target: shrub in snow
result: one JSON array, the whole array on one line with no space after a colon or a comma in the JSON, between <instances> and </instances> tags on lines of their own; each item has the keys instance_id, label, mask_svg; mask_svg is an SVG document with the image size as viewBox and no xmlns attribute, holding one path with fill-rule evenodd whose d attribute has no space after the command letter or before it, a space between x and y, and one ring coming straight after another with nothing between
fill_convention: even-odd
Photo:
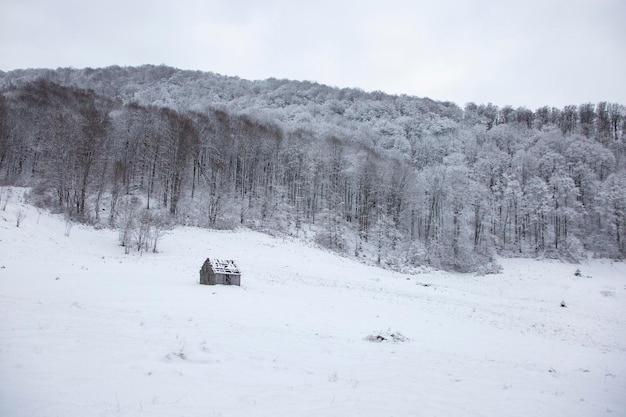
<instances>
[{"instance_id":1,"label":"shrub in snow","mask_svg":"<svg viewBox=\"0 0 626 417\"><path fill-rule=\"evenodd\" d=\"M376 332L365 337L365 340L368 341L377 343L384 342L405 342L410 340L399 332L390 332L389 330L385 332Z\"/></svg>"},{"instance_id":2,"label":"shrub in snow","mask_svg":"<svg viewBox=\"0 0 626 417\"><path fill-rule=\"evenodd\" d=\"M137 214L139 210L140 200L136 197L130 196L125 198L122 204L120 212L119 237L120 245L124 247L126 254L130 253L130 249L132 245L133 230L135 229L137 220Z\"/></svg>"},{"instance_id":3,"label":"shrub in snow","mask_svg":"<svg viewBox=\"0 0 626 417\"><path fill-rule=\"evenodd\" d=\"M479 265L475 273L476 276L480 276L492 274L498 274L502 273L502 266L496 262L492 261L482 265Z\"/></svg>"},{"instance_id":4,"label":"shrub in snow","mask_svg":"<svg viewBox=\"0 0 626 417\"><path fill-rule=\"evenodd\" d=\"M19 209L15 212L16 226L17 227L19 228L21 222L26 218L26 213L21 209Z\"/></svg>"},{"instance_id":5,"label":"shrub in snow","mask_svg":"<svg viewBox=\"0 0 626 417\"><path fill-rule=\"evenodd\" d=\"M6 208L8 204L9 200L11 196L11 189L6 187L0 187L0 204L2 211L6 211Z\"/></svg>"},{"instance_id":6,"label":"shrub in snow","mask_svg":"<svg viewBox=\"0 0 626 417\"><path fill-rule=\"evenodd\" d=\"M120 243L125 249L126 254L130 253L130 249L134 246L138 252L151 251L156 253L158 243L167 230L171 229L172 226L167 216L153 209L140 209L141 203L139 199L133 196L123 201L121 206L119 236Z\"/></svg>"},{"instance_id":7,"label":"shrub in snow","mask_svg":"<svg viewBox=\"0 0 626 417\"><path fill-rule=\"evenodd\" d=\"M579 239L573 236L568 236L565 242L565 247L562 249L563 251L560 257L568 261L577 262L585 258L585 251L583 246Z\"/></svg>"}]
</instances>

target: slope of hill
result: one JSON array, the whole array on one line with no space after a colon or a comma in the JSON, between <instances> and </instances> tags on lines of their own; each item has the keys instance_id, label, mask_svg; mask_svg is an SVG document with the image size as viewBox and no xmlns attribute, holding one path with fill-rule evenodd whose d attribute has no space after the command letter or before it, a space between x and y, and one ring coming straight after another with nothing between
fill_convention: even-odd
<instances>
[{"instance_id":1,"label":"slope of hill","mask_svg":"<svg viewBox=\"0 0 626 417\"><path fill-rule=\"evenodd\" d=\"M422 98L330 87L311 82L269 79L255 81L159 66L130 68L19 70L0 74L0 185L34 187L38 203L84 223L118 228L130 211L141 217L149 208L167 212L171 223L229 229L241 226L299 236L303 234L334 251L403 271L423 265L460 272L493 270L494 255L579 260L588 255L618 259L626 258L626 109L621 103L584 103L559 109L546 106L535 110L469 103L463 107Z\"/></svg>"},{"instance_id":2,"label":"slope of hill","mask_svg":"<svg viewBox=\"0 0 626 417\"><path fill-rule=\"evenodd\" d=\"M169 416L173 415L244 416L435 415L456 416L592 416L626 414L626 264L593 259L579 264L503 258L503 273L481 277L424 270L420 275L405 275L367 266L289 238L275 238L247 230L219 231L189 227L178 227L162 238L160 254L124 255L114 231L69 224L62 218L22 203L17 189L0 218L0 416ZM235 258L243 270L242 287L198 285L198 271L206 256Z\"/></svg>"}]
</instances>

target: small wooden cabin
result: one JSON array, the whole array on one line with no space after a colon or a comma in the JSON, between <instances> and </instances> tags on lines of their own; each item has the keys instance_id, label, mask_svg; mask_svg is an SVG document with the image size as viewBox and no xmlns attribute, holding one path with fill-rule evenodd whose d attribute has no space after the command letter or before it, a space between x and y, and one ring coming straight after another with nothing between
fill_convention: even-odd
<instances>
[{"instance_id":1,"label":"small wooden cabin","mask_svg":"<svg viewBox=\"0 0 626 417\"><path fill-rule=\"evenodd\" d=\"M233 260L212 259L207 258L200 271L200 284L211 285L221 284L224 285L235 285L240 286L241 272Z\"/></svg>"}]
</instances>

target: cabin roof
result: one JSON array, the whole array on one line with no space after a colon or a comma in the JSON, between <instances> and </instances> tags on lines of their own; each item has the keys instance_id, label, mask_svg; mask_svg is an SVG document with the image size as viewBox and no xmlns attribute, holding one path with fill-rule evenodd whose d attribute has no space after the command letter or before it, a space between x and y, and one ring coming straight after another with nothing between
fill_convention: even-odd
<instances>
[{"instance_id":1,"label":"cabin roof","mask_svg":"<svg viewBox=\"0 0 626 417\"><path fill-rule=\"evenodd\" d=\"M214 259L210 259L211 267L214 273L236 275L240 275L240 271L236 264L234 260Z\"/></svg>"}]
</instances>

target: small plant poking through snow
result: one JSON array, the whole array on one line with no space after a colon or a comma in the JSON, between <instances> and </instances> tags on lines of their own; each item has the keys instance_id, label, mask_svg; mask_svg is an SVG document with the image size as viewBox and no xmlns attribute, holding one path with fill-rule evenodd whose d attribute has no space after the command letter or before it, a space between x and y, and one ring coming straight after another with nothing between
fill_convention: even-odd
<instances>
[{"instance_id":1,"label":"small plant poking through snow","mask_svg":"<svg viewBox=\"0 0 626 417\"><path fill-rule=\"evenodd\" d=\"M26 213L24 210L20 209L18 209L15 214L16 222L16 227L20 228L19 227L20 225L26 217Z\"/></svg>"},{"instance_id":2,"label":"small plant poking through snow","mask_svg":"<svg viewBox=\"0 0 626 417\"><path fill-rule=\"evenodd\" d=\"M183 349L185 348L182 348L177 351L168 353L165 357L166 360L169 361L173 360L174 358L178 358L182 360L187 360L188 358Z\"/></svg>"},{"instance_id":3,"label":"small plant poking through snow","mask_svg":"<svg viewBox=\"0 0 626 417\"><path fill-rule=\"evenodd\" d=\"M65 220L65 230L64 235L67 237L69 237L74 224L74 223L70 216L67 216Z\"/></svg>"},{"instance_id":4,"label":"small plant poking through snow","mask_svg":"<svg viewBox=\"0 0 626 417\"><path fill-rule=\"evenodd\" d=\"M6 211L6 208L8 204L9 200L11 196L11 192L10 188L8 191L5 187L0 187L0 204L2 211Z\"/></svg>"},{"instance_id":5,"label":"small plant poking through snow","mask_svg":"<svg viewBox=\"0 0 626 417\"><path fill-rule=\"evenodd\" d=\"M574 275L577 277L582 277L584 276L583 275L580 269L579 268L575 271ZM585 275L584 277L587 278L593 278L589 275Z\"/></svg>"},{"instance_id":6,"label":"small plant poking through snow","mask_svg":"<svg viewBox=\"0 0 626 417\"><path fill-rule=\"evenodd\" d=\"M365 337L366 342L367 341L379 343L382 342L395 342L393 343L401 342L405 342L410 340L399 332L391 332L388 330L385 332L376 332Z\"/></svg>"}]
</instances>

